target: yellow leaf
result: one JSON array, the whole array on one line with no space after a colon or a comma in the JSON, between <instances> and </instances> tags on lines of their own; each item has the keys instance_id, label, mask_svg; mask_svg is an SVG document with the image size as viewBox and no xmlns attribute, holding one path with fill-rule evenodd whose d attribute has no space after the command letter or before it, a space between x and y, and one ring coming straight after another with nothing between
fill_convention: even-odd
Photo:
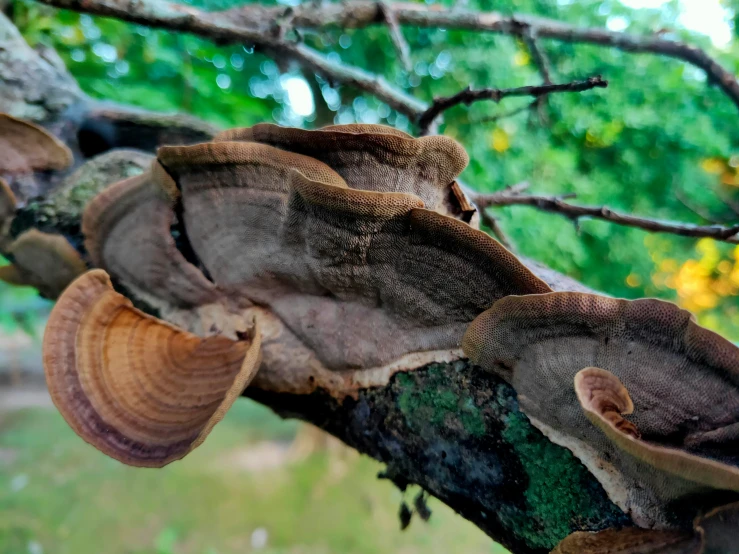
<instances>
[{"instance_id":1,"label":"yellow leaf","mask_svg":"<svg viewBox=\"0 0 739 554\"><path fill-rule=\"evenodd\" d=\"M530 64L530 58L529 54L523 51L519 51L513 56L513 61L514 65L519 66L524 66Z\"/></svg>"},{"instance_id":2,"label":"yellow leaf","mask_svg":"<svg viewBox=\"0 0 739 554\"><path fill-rule=\"evenodd\" d=\"M493 149L500 153L504 152L510 148L510 142L508 134L501 128L497 128L492 132L491 141L491 145Z\"/></svg>"},{"instance_id":3,"label":"yellow leaf","mask_svg":"<svg viewBox=\"0 0 739 554\"><path fill-rule=\"evenodd\" d=\"M726 168L726 164L724 160L720 158L705 158L701 163L702 169L708 173L719 174L723 172Z\"/></svg>"},{"instance_id":4,"label":"yellow leaf","mask_svg":"<svg viewBox=\"0 0 739 554\"><path fill-rule=\"evenodd\" d=\"M660 270L666 272L673 273L678 270L678 264L676 260L672 259L665 259L660 262L659 266Z\"/></svg>"}]
</instances>

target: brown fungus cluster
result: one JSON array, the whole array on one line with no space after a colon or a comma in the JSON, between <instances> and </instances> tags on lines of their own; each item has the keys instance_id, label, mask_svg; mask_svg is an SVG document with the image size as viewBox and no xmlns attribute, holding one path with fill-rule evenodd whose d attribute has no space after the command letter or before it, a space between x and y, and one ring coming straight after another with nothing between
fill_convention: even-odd
<instances>
[{"instance_id":1,"label":"brown fungus cluster","mask_svg":"<svg viewBox=\"0 0 739 554\"><path fill-rule=\"evenodd\" d=\"M16 213L17 201L9 183L33 179L34 172L67 169L73 162L72 154L68 147L51 134L37 125L0 113L0 253L10 258L14 263L0 267L0 280L12 284L36 287L41 294L49 298L56 298L72 280L86 270L86 265L72 245L62 236L31 229L14 239L10 235L10 227Z\"/></svg>"},{"instance_id":2,"label":"brown fungus cluster","mask_svg":"<svg viewBox=\"0 0 739 554\"><path fill-rule=\"evenodd\" d=\"M461 339L468 324L495 301L508 295L545 293L551 289L492 238L471 226L473 208L454 179L469 161L460 145L444 136L418 139L386 127L370 125L334 126L314 132L260 125L223 133L212 142L192 146L162 147L148 173L108 186L86 206L81 227L91 262L169 321L158 334L149 330L149 350L133 348L114 359L109 353L145 325L158 329L152 318L134 309L112 290L104 272L89 273L71 284L55 308L45 344L47 376L57 404L75 430L108 454L133 465L160 465L184 455L202 433L189 418L173 419L155 407L181 405L176 376L189 373L171 360L190 360L191 354L179 352L180 344L194 345L197 335L220 341L224 350L244 353L243 335L256 324L259 330L250 343L260 350L261 367L253 382L262 389L303 394L320 388L341 399L363 387L385 385L393 373L433 362L462 358ZM228 395L232 389L216 388L203 377L210 371L224 372L216 361L194 377L204 394ZM126 318L109 320L90 315L102 305L120 305ZM121 384L144 387L153 405L127 399L135 393ZM106 435L95 437L104 425L117 432L114 445ZM161 386L146 385L160 374L170 375ZM183 439L172 453L165 437ZM190 414L204 425L206 410ZM171 322L182 328L175 342ZM146 432L134 428L141 418ZM244 390L246 379L233 382ZM98 360L87 357L96 348Z\"/></svg>"},{"instance_id":3,"label":"brown fungus cluster","mask_svg":"<svg viewBox=\"0 0 739 554\"><path fill-rule=\"evenodd\" d=\"M303 394L322 389L340 400L361 388L385 385L393 373L464 356L504 378L517 390L520 408L551 440L570 449L602 483L612 500L647 530L615 530L573 536L557 548L563 553L576 544L593 544L593 553L690 552L709 554L727 526L706 515L692 532L649 531L670 526L668 505L713 491L739 491L739 351L731 343L697 325L688 313L658 300L625 301L579 292L554 292L495 240L475 228L474 209L455 180L469 160L461 146L444 136L417 138L386 127L371 125L332 126L313 132L264 124L220 133L212 142L192 146L162 147L149 172L108 187L87 205L82 222L86 247L95 269L76 280L63 294L52 314L44 344L46 374L55 403L78 434L111 456L132 465L157 466L181 457L198 444L248 382L267 390ZM113 289L106 274L155 309L169 324L140 312Z\"/></svg>"},{"instance_id":4,"label":"brown fungus cluster","mask_svg":"<svg viewBox=\"0 0 739 554\"><path fill-rule=\"evenodd\" d=\"M568 447L602 483L610 498L639 524L648 527L668 525L664 508L679 499L716 490L739 491L739 349L728 341L696 324L691 314L670 303L653 299L625 300L584 293L557 292L540 295L512 296L498 301L471 324L464 337L463 348L472 361L508 380L517 391L520 407L533 423L555 443Z\"/></svg>"},{"instance_id":5,"label":"brown fungus cluster","mask_svg":"<svg viewBox=\"0 0 739 554\"><path fill-rule=\"evenodd\" d=\"M7 114L0 113L0 175L9 176L18 176L46 170L60 170L69 167L73 161L72 153L68 147L47 131L36 125L13 117Z\"/></svg>"}]
</instances>

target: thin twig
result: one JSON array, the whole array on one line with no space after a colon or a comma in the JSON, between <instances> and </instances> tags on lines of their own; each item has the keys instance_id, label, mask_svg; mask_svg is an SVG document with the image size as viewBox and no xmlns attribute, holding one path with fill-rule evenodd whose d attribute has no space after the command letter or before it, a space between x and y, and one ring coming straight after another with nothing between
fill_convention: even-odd
<instances>
[{"instance_id":1,"label":"thin twig","mask_svg":"<svg viewBox=\"0 0 739 554\"><path fill-rule=\"evenodd\" d=\"M491 229L492 233L498 241L511 251L512 247L510 242L505 234L499 224L498 219L484 209L479 212L482 223Z\"/></svg>"},{"instance_id":2,"label":"thin twig","mask_svg":"<svg viewBox=\"0 0 739 554\"><path fill-rule=\"evenodd\" d=\"M494 122L514 116L527 111L535 107L539 101L538 97L536 100L519 107L493 115L469 121L469 124L481 124Z\"/></svg>"},{"instance_id":3,"label":"thin twig","mask_svg":"<svg viewBox=\"0 0 739 554\"><path fill-rule=\"evenodd\" d=\"M452 96L435 98L429 108L419 117L418 122L421 134L425 134L432 122L445 111L455 106L462 104L469 105L474 102L484 100L499 102L504 98L518 96L530 96L539 97L553 93L568 92L581 92L597 88L604 88L608 86L608 82L599 75L583 80L559 84L551 84L503 89L494 89L490 88L473 90L469 87Z\"/></svg>"},{"instance_id":4,"label":"thin twig","mask_svg":"<svg viewBox=\"0 0 739 554\"><path fill-rule=\"evenodd\" d=\"M379 4L389 29L390 33L391 39L397 52L404 69L409 73L413 68L410 56L410 48L403 35L399 24L395 15L391 4L381 0Z\"/></svg>"},{"instance_id":5,"label":"thin twig","mask_svg":"<svg viewBox=\"0 0 739 554\"><path fill-rule=\"evenodd\" d=\"M522 37L532 58L542 77L543 84L549 84L553 83L551 76L551 64L548 57L545 52L538 43L534 29L528 28L523 32ZM536 111L541 122L546 125L550 122L547 114L548 100L548 96L540 96L532 104L531 108Z\"/></svg>"},{"instance_id":6,"label":"thin twig","mask_svg":"<svg viewBox=\"0 0 739 554\"><path fill-rule=\"evenodd\" d=\"M567 196L524 195L505 191L497 193L475 196L474 201L482 211L486 207L499 206L522 205L531 206L543 211L557 213L566 217L576 223L582 218L591 218L603 220L620 225L637 228L652 232L668 233L686 237L709 238L733 244L739 244L739 225L730 226L712 225L694 225L685 223L660 221L616 212L604 206L600 207L580 206L567 203L562 200Z\"/></svg>"},{"instance_id":7,"label":"thin twig","mask_svg":"<svg viewBox=\"0 0 739 554\"><path fill-rule=\"evenodd\" d=\"M541 75L543 80L543 84L549 84L553 83L551 76L551 64L544 50L539 46L537 38L533 29L527 29L523 34L523 39L531 56Z\"/></svg>"},{"instance_id":8,"label":"thin twig","mask_svg":"<svg viewBox=\"0 0 739 554\"><path fill-rule=\"evenodd\" d=\"M685 194L679 190L675 190L675 197L684 207L698 216L702 219L713 224L720 224L720 220L712 215L707 209L693 205L685 195Z\"/></svg>"}]
</instances>

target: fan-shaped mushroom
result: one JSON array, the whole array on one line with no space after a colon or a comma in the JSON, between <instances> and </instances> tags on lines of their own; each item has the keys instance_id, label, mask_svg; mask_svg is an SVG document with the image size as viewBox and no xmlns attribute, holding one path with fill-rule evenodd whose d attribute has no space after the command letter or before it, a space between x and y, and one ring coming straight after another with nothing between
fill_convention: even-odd
<instances>
[{"instance_id":1,"label":"fan-shaped mushroom","mask_svg":"<svg viewBox=\"0 0 739 554\"><path fill-rule=\"evenodd\" d=\"M181 190L185 226L195 251L218 287L259 307L271 323L265 325L265 369L258 377L261 387L306 392L320 385L341 395L361 384L383 384L392 372L436 360L458 358L459 341L467 323L495 300L508 294L545 292L551 290L493 239L459 221L425 209L420 198L408 194L350 189L327 165L301 155L281 151L264 144L244 142L222 142L191 147L161 148L158 158Z\"/></svg>"},{"instance_id":2,"label":"fan-shaped mushroom","mask_svg":"<svg viewBox=\"0 0 739 554\"><path fill-rule=\"evenodd\" d=\"M595 533L587 532L576 532L566 537L550 554L703 554L700 538L695 536L691 533L677 530L658 530L633 528L609 529Z\"/></svg>"},{"instance_id":3,"label":"fan-shaped mushroom","mask_svg":"<svg viewBox=\"0 0 739 554\"><path fill-rule=\"evenodd\" d=\"M140 296L153 303L176 307L191 307L211 302L218 296L215 287L177 248L169 229L175 218L172 195L177 193L174 183L155 161L150 171L107 187L88 204L83 215L82 230L86 238L85 245L94 264L107 271Z\"/></svg>"},{"instance_id":4,"label":"fan-shaped mushroom","mask_svg":"<svg viewBox=\"0 0 739 554\"><path fill-rule=\"evenodd\" d=\"M33 171L63 169L71 165L73 159L71 151L58 139L37 125L0 113L0 174L9 174L13 175L29 173Z\"/></svg>"},{"instance_id":5,"label":"fan-shaped mushroom","mask_svg":"<svg viewBox=\"0 0 739 554\"><path fill-rule=\"evenodd\" d=\"M342 176L350 188L383 192L396 192L412 194L420 198L427 208L448 215L461 215L469 219L469 204L459 188L452 190L456 177L467 166L469 159L463 147L450 138L442 136L429 136L416 139L407 134L387 126L362 124L329 126L315 131L281 127L273 124L259 124L249 128L224 131L215 137L215 141L244 141L268 144L277 148L309 156L325 163ZM466 212L459 204L459 193L465 201Z\"/></svg>"},{"instance_id":6,"label":"fan-shaped mushroom","mask_svg":"<svg viewBox=\"0 0 739 554\"><path fill-rule=\"evenodd\" d=\"M667 302L651 299L628 301L590 294L569 292L504 298L470 324L462 345L470 359L507 379L517 391L521 408L551 440L570 448L598 478L613 500L640 524L665 523L663 510L668 503L691 493L702 494L711 489L739 490L739 349L716 334L698 326L689 313ZM631 413L633 399L633 413L627 422L622 415Z\"/></svg>"},{"instance_id":7,"label":"fan-shaped mushroom","mask_svg":"<svg viewBox=\"0 0 739 554\"><path fill-rule=\"evenodd\" d=\"M641 439L641 433L635 425L622 416L633 413L634 406L626 389L615 375L602 369L590 367L579 371L575 377L575 392L586 416L597 427L619 448L637 458L645 461L655 468L716 489L727 489L739 491L739 467L728 467L722 463L667 446L658 446Z\"/></svg>"},{"instance_id":8,"label":"fan-shaped mushroom","mask_svg":"<svg viewBox=\"0 0 739 554\"><path fill-rule=\"evenodd\" d=\"M271 257L279 254L279 235L286 216L290 177L293 170L297 169L309 177L346 189L343 179L326 165L309 157L279 150L267 145L253 143L221 142L185 147L164 147L159 150L158 160L175 178L182 193L184 223L193 248L218 285L225 287L244 284L260 274L272 263Z\"/></svg>"},{"instance_id":9,"label":"fan-shaped mushroom","mask_svg":"<svg viewBox=\"0 0 739 554\"><path fill-rule=\"evenodd\" d=\"M31 228L20 236L10 245L8 252L13 260L13 264L0 267L0 280L16 285L31 286L37 288L42 295L48 298L56 298L66 287L70 282L86 270L86 265L77 252L63 236L46 233Z\"/></svg>"},{"instance_id":10,"label":"fan-shaped mushroom","mask_svg":"<svg viewBox=\"0 0 739 554\"><path fill-rule=\"evenodd\" d=\"M259 366L260 335L255 329L250 340L235 341L219 336L202 339L140 312L124 297L114 291L106 272L94 269L75 280L60 297L51 314L44 337L43 356L47 382L53 401L73 430L85 440L106 454L127 464L146 467L160 467L182 457L201 443L250 381Z\"/></svg>"}]
</instances>

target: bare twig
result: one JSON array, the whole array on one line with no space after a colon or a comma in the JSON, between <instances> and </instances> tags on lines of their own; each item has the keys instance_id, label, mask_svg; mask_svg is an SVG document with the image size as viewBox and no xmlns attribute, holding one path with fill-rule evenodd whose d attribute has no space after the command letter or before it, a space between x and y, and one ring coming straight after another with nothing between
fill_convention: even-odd
<instances>
[{"instance_id":1,"label":"bare twig","mask_svg":"<svg viewBox=\"0 0 739 554\"><path fill-rule=\"evenodd\" d=\"M497 218L485 210L484 209L480 211L480 218L483 224L490 228L493 234L498 241L511 251L513 249L510 242L500 226Z\"/></svg>"},{"instance_id":2,"label":"bare twig","mask_svg":"<svg viewBox=\"0 0 739 554\"><path fill-rule=\"evenodd\" d=\"M529 29L523 33L523 39L535 64L542 76L544 85L553 83L551 76L551 64L545 52L539 45L534 30Z\"/></svg>"},{"instance_id":3,"label":"bare twig","mask_svg":"<svg viewBox=\"0 0 739 554\"><path fill-rule=\"evenodd\" d=\"M629 52L648 53L674 58L695 66L706 72L709 82L717 84L739 109L739 83L733 72L723 67L703 50L698 47L657 35L643 36L597 28L581 28L551 19L518 14L507 15L497 12L478 12L456 9L445 9L432 5L399 2L392 4L393 13L399 24L421 27L470 30L521 36L523 29L533 32L537 39L551 39L572 43L589 43ZM303 5L294 8L293 24L298 27L317 29L339 26L343 28L358 28L385 22L381 9L375 1L359 0L350 2L332 3L325 2L318 8ZM253 4L231 10L242 19L256 25L271 19L278 8L266 8ZM43 0L47 2L61 0Z\"/></svg>"},{"instance_id":4,"label":"bare twig","mask_svg":"<svg viewBox=\"0 0 739 554\"><path fill-rule=\"evenodd\" d=\"M227 12L204 12L191 7L153 0L40 0L43 4L90 14L114 18L151 27L195 34L212 40L220 44L250 44L269 55L292 61L332 82L344 84L372 94L399 112L414 120L425 110L427 105L402 91L393 87L382 78L356 67L338 62L329 61L327 57L303 44L289 42L280 34L274 34L274 20L285 13L283 8L279 13L271 11L273 17L268 21L256 21L247 26L242 24ZM296 18L292 15L291 24Z\"/></svg>"},{"instance_id":5,"label":"bare twig","mask_svg":"<svg viewBox=\"0 0 739 554\"><path fill-rule=\"evenodd\" d=\"M478 195L473 199L481 210L494 206L524 205L531 206L543 211L557 213L566 217L574 222L578 222L582 218L591 218L604 220L620 225L638 228L652 232L668 233L686 237L709 238L733 244L739 244L739 224L729 227L718 225L693 225L684 223L660 221L616 212L604 206L600 207L580 206L567 203L562 200L573 195L558 196L524 195L507 190L487 195Z\"/></svg>"},{"instance_id":6,"label":"bare twig","mask_svg":"<svg viewBox=\"0 0 739 554\"><path fill-rule=\"evenodd\" d=\"M410 49L402 33L402 31L395 15L391 4L381 0L379 4L389 29L391 38L405 71L410 72L413 68L410 56Z\"/></svg>"},{"instance_id":7,"label":"bare twig","mask_svg":"<svg viewBox=\"0 0 739 554\"><path fill-rule=\"evenodd\" d=\"M545 52L539 45L535 34L535 30L528 28L523 32L522 37L532 58L540 73L544 84L549 84L553 83L551 76L551 64ZM549 124L549 119L546 110L548 104L547 100L547 96L540 96L532 104L531 108L536 110L541 121L545 124Z\"/></svg>"},{"instance_id":8,"label":"bare twig","mask_svg":"<svg viewBox=\"0 0 739 554\"><path fill-rule=\"evenodd\" d=\"M702 219L713 224L720 224L721 220L713 216L708 209L693 205L684 193L679 190L675 190L675 197L684 207L698 216Z\"/></svg>"},{"instance_id":9,"label":"bare twig","mask_svg":"<svg viewBox=\"0 0 739 554\"><path fill-rule=\"evenodd\" d=\"M566 84L533 86L499 90L495 89L467 90L448 98L436 99L430 109L419 100L392 86L383 78L353 66L329 60L326 56L304 45L287 41L282 33L274 33L274 21L285 17L285 10L259 7L231 10L224 12L205 12L191 7L154 0L39 0L44 4L85 13L110 17L151 27L191 33L210 39L218 43L247 43L272 56L294 61L303 68L318 74L330 81L344 84L372 94L399 112L418 122L422 132L427 132L436 116L453 105L485 99L499 100L508 96L540 96L554 92L575 92L606 86L607 82L598 77ZM319 12L327 8L314 6L298 8L289 13L290 24L298 28L306 15L313 11ZM396 6L384 11L373 3L374 13L397 15ZM248 13L252 19L243 18Z\"/></svg>"},{"instance_id":10,"label":"bare twig","mask_svg":"<svg viewBox=\"0 0 739 554\"><path fill-rule=\"evenodd\" d=\"M537 99L522 106L506 111L492 115L469 121L469 124L481 124L494 122L514 116L536 107L539 101L539 97Z\"/></svg>"},{"instance_id":11,"label":"bare twig","mask_svg":"<svg viewBox=\"0 0 739 554\"><path fill-rule=\"evenodd\" d=\"M530 96L539 97L553 93L566 92L580 92L596 88L605 88L609 83L600 76L594 76L585 80L569 82L569 83L528 86L506 89L494 89L490 88L473 90L469 87L454 95L446 97L441 97L434 99L431 106L420 115L418 122L421 134L425 134L432 122L443 112L455 106L462 104L468 105L474 102L484 100L492 100L499 103L505 97L524 96Z\"/></svg>"}]
</instances>

